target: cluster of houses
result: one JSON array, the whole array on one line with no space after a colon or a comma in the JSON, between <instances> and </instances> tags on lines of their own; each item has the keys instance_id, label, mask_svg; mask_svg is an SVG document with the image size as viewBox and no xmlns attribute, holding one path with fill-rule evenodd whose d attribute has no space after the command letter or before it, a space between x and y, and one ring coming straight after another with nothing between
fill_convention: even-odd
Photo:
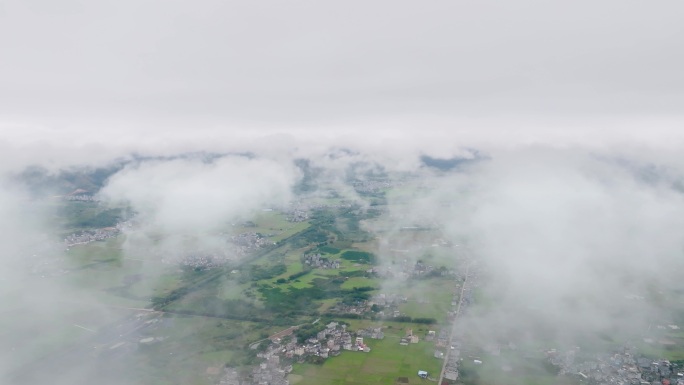
<instances>
[{"instance_id":1,"label":"cluster of houses","mask_svg":"<svg viewBox=\"0 0 684 385\"><path fill-rule=\"evenodd\" d=\"M408 297L402 295L381 293L373 297L373 302L379 306L384 307L397 306L404 303L408 302Z\"/></svg>"},{"instance_id":2,"label":"cluster of houses","mask_svg":"<svg viewBox=\"0 0 684 385\"><path fill-rule=\"evenodd\" d=\"M240 256L244 256L249 254L270 243L269 239L256 232L245 232L230 237L230 241L235 248L234 252Z\"/></svg>"},{"instance_id":3,"label":"cluster of houses","mask_svg":"<svg viewBox=\"0 0 684 385\"><path fill-rule=\"evenodd\" d=\"M289 381L287 379L287 374L293 370L291 364L283 368L280 364L280 356L273 354L271 354L266 357L266 360L252 370L251 377L251 382L242 383L246 385L289 385Z\"/></svg>"},{"instance_id":4,"label":"cluster of houses","mask_svg":"<svg viewBox=\"0 0 684 385\"><path fill-rule=\"evenodd\" d=\"M435 341L436 349L433 356L438 359L446 359L447 361L445 368L445 378L449 380L458 380L458 369L461 357L460 356L460 345L458 341L449 341L448 331L445 329L441 329L438 334L434 331L429 331L425 339L427 341ZM445 355L445 349L449 353Z\"/></svg>"},{"instance_id":5,"label":"cluster of houses","mask_svg":"<svg viewBox=\"0 0 684 385\"><path fill-rule=\"evenodd\" d=\"M340 266L340 260L330 260L326 258L321 257L321 255L317 253L318 254L305 254L303 258L303 264L312 267L310 268L325 269L338 269Z\"/></svg>"},{"instance_id":6,"label":"cluster of houses","mask_svg":"<svg viewBox=\"0 0 684 385\"><path fill-rule=\"evenodd\" d=\"M218 385L241 385L241 377L239 372L236 368L230 367L225 367L223 370L223 374L219 381ZM289 385L287 382L282 385Z\"/></svg>"},{"instance_id":7,"label":"cluster of houses","mask_svg":"<svg viewBox=\"0 0 684 385\"><path fill-rule=\"evenodd\" d=\"M212 255L200 254L192 254L184 257L180 262L181 266L189 267L198 270L209 270L223 265L223 261L219 259Z\"/></svg>"},{"instance_id":8,"label":"cluster of houses","mask_svg":"<svg viewBox=\"0 0 684 385\"><path fill-rule=\"evenodd\" d=\"M357 336L374 339L384 339L384 332L383 332L381 327L368 327L370 328L362 329L356 332Z\"/></svg>"},{"instance_id":9,"label":"cluster of houses","mask_svg":"<svg viewBox=\"0 0 684 385\"><path fill-rule=\"evenodd\" d=\"M67 195L63 197L64 200L71 201L81 201L92 202L97 200L91 195L85 194L81 194L79 195Z\"/></svg>"},{"instance_id":10,"label":"cluster of houses","mask_svg":"<svg viewBox=\"0 0 684 385\"><path fill-rule=\"evenodd\" d=\"M547 357L552 364L560 368L560 375L572 376L582 380L590 381L597 384L616 385L684 385L684 374L676 368L673 364L666 360L654 360L636 357L634 349L626 348L612 354L599 355L590 360L578 361L579 347L562 353L554 349L547 351Z\"/></svg>"},{"instance_id":11,"label":"cluster of houses","mask_svg":"<svg viewBox=\"0 0 684 385\"><path fill-rule=\"evenodd\" d=\"M353 203L345 201L341 202L337 204L323 204L319 203L309 204L299 201L294 203L285 211L286 219L290 222L302 222L310 219L310 212L314 210L338 208L351 208L353 205Z\"/></svg>"},{"instance_id":12,"label":"cluster of houses","mask_svg":"<svg viewBox=\"0 0 684 385\"><path fill-rule=\"evenodd\" d=\"M303 222L309 219L309 212L300 208L293 208L286 213L286 217L287 221L292 222Z\"/></svg>"},{"instance_id":13,"label":"cluster of houses","mask_svg":"<svg viewBox=\"0 0 684 385\"><path fill-rule=\"evenodd\" d=\"M217 385L288 385L287 374L292 371L292 362L303 362L313 359L318 362L339 355L343 350L367 353L372 350L363 340L368 339L384 339L385 335L382 327L370 327L358 330L356 332L350 331L344 323L330 322L314 336L312 336L304 341L299 341L295 338L290 338L296 329L296 326L275 334L270 337L271 342L265 350L256 355L264 361L247 373L240 374L236 368L223 368L224 372ZM413 333L413 329L407 329L405 337L401 338L400 345L406 345L419 342L419 336ZM428 331L425 337L425 341L434 341L438 338L436 331ZM428 378L428 373L422 370L417 373L423 379ZM446 339L447 331L439 332L439 339Z\"/></svg>"},{"instance_id":14,"label":"cluster of houses","mask_svg":"<svg viewBox=\"0 0 684 385\"><path fill-rule=\"evenodd\" d=\"M421 261L417 261L413 267L408 266L409 270L410 268L410 273L414 276L419 276L428 274L435 270L435 269L432 265L428 265L424 263Z\"/></svg>"},{"instance_id":15,"label":"cluster of houses","mask_svg":"<svg viewBox=\"0 0 684 385\"><path fill-rule=\"evenodd\" d=\"M329 322L324 329L320 331L314 336L300 343L294 338L283 344L284 335L280 333L271 337L272 343L266 351L258 354L258 356L267 360L276 355L282 356L288 359L295 359L302 362L309 356L314 356L326 359L330 357L339 355L342 350L363 352L367 353L372 350L364 341L365 338L372 339L384 339L385 337L381 327L370 327L353 332L347 329L347 325L336 322Z\"/></svg>"},{"instance_id":16,"label":"cluster of houses","mask_svg":"<svg viewBox=\"0 0 684 385\"><path fill-rule=\"evenodd\" d=\"M371 304L367 301L360 301L359 303L350 305L351 304L340 303L342 302L336 304L332 307L328 309L328 313L345 314L363 315L371 310Z\"/></svg>"},{"instance_id":17,"label":"cluster of houses","mask_svg":"<svg viewBox=\"0 0 684 385\"><path fill-rule=\"evenodd\" d=\"M77 245L81 245L90 243L96 241L102 241L114 237L119 233L119 229L115 227L100 228L102 229L86 230L72 234L64 238L64 243L67 248Z\"/></svg>"},{"instance_id":18,"label":"cluster of houses","mask_svg":"<svg viewBox=\"0 0 684 385\"><path fill-rule=\"evenodd\" d=\"M389 317L393 317L395 318L400 316L403 314L397 309L400 305L408 301L408 297L402 295L392 294L386 294L382 293L373 297L371 302L376 305L382 308L377 314L381 318Z\"/></svg>"},{"instance_id":19,"label":"cluster of houses","mask_svg":"<svg viewBox=\"0 0 684 385\"><path fill-rule=\"evenodd\" d=\"M460 342L456 341L451 341L451 345L446 354L443 354L443 358L447 360L446 364L444 368L444 377L445 379L454 381L458 379L459 375L459 365L461 361L461 351ZM481 364L482 362L478 360L474 360L474 364ZM434 356L437 356L437 350Z\"/></svg>"},{"instance_id":20,"label":"cluster of houses","mask_svg":"<svg viewBox=\"0 0 684 385\"><path fill-rule=\"evenodd\" d=\"M362 181L358 180L353 182L352 181L352 185L357 192L362 193L376 193L395 186L394 182L390 180L366 180Z\"/></svg>"},{"instance_id":21,"label":"cluster of houses","mask_svg":"<svg viewBox=\"0 0 684 385\"><path fill-rule=\"evenodd\" d=\"M70 193L63 196L61 197L65 200L70 201L80 201L91 202L96 201L96 200L92 194L88 191L83 189L76 189Z\"/></svg>"},{"instance_id":22,"label":"cluster of houses","mask_svg":"<svg viewBox=\"0 0 684 385\"><path fill-rule=\"evenodd\" d=\"M447 330L443 329L439 333L436 340L436 346L439 347L446 347L449 343L448 338L449 340L449 336ZM429 337L434 340L435 338L434 333L433 335Z\"/></svg>"},{"instance_id":23,"label":"cluster of houses","mask_svg":"<svg viewBox=\"0 0 684 385\"><path fill-rule=\"evenodd\" d=\"M364 341L364 339L384 339L385 337L382 327L370 327L353 332L349 330L346 325L335 322L331 322L314 336L300 343L294 338L287 340L286 337L292 334L295 328L291 328L283 332L271 336L271 344L256 356L264 360L260 365L254 368L248 378L241 377L235 369L227 368L218 385L258 385L264 384L288 385L286 377L292 370L292 365L287 365L294 360L301 362L307 361L307 357L315 357L322 360L339 355L342 350L368 353L372 350ZM406 345L419 342L419 337L413 333L412 329L407 329L405 337L401 339L401 344ZM436 335L435 331L429 331L425 340L434 340ZM418 375L422 378L428 378L428 373L421 370Z\"/></svg>"},{"instance_id":24,"label":"cluster of houses","mask_svg":"<svg viewBox=\"0 0 684 385\"><path fill-rule=\"evenodd\" d=\"M264 354L260 354L261 358L265 358L264 362L253 368L249 374L241 373L238 369L230 367L223 368L223 373L219 380L218 385L290 385L287 376L292 370L292 366L288 365L284 367L282 366L278 355L269 352ZM207 369L207 374L213 375L220 374L221 370L215 367L211 367Z\"/></svg>"},{"instance_id":25,"label":"cluster of houses","mask_svg":"<svg viewBox=\"0 0 684 385\"><path fill-rule=\"evenodd\" d=\"M461 359L461 334L465 332L461 330L453 335L449 335L448 331L444 329L436 335L429 333L427 338L436 339L436 347L444 350L436 349L434 357L446 360L444 368L444 378L455 382L459 376L459 367ZM477 277L477 272L471 268L467 277L468 284L460 289L455 287L452 300L452 310L449 311L449 318L452 322L456 320L456 317L466 313L473 299L473 288L478 286ZM475 365L483 363L478 360L474 360Z\"/></svg>"},{"instance_id":26,"label":"cluster of houses","mask_svg":"<svg viewBox=\"0 0 684 385\"><path fill-rule=\"evenodd\" d=\"M405 346L411 344L409 343L414 343L414 344L419 342L419 337L416 335L414 335L412 329L408 329L405 336L401 338L399 344Z\"/></svg>"}]
</instances>

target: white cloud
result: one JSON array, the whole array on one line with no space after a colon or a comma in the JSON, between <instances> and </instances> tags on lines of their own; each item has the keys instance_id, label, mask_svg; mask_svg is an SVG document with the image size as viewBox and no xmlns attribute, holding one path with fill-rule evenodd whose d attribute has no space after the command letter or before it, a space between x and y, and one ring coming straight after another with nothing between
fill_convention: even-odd
<instances>
[{"instance_id":1,"label":"white cloud","mask_svg":"<svg viewBox=\"0 0 684 385\"><path fill-rule=\"evenodd\" d=\"M228 156L209 163L198 160L179 160L147 162L136 166L129 166L112 177L100 194L110 200L128 202L134 210L140 213L143 221L148 221L162 231L198 233L215 229L235 219L247 216L256 210L266 207L284 205L291 199L291 189L299 176L292 164L282 163L267 159L251 159L235 156Z\"/></svg>"}]
</instances>

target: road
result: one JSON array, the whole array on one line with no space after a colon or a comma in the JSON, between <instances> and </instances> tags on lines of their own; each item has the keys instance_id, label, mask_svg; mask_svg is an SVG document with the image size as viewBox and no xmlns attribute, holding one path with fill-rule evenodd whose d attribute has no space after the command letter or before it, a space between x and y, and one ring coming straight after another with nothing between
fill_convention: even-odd
<instances>
[{"instance_id":1,"label":"road","mask_svg":"<svg viewBox=\"0 0 684 385\"><path fill-rule=\"evenodd\" d=\"M449 335L447 351L445 355L443 364L437 384L441 385L445 374L447 365L449 362L449 357L452 351L450 347L452 346L454 333L460 313L463 301L464 293L467 283L469 275L470 263L467 264L464 281L460 293L459 300L451 330Z\"/></svg>"}]
</instances>

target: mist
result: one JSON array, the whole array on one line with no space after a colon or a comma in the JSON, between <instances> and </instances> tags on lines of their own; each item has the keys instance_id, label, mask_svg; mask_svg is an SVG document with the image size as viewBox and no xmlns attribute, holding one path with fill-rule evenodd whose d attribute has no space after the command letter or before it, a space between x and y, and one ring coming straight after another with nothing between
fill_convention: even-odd
<instances>
[{"instance_id":1,"label":"mist","mask_svg":"<svg viewBox=\"0 0 684 385\"><path fill-rule=\"evenodd\" d=\"M528 0L508 2L350 2L335 5L309 1L252 3L213 1L156 3L148 1L8 1L0 6L0 290L6 303L0 310L0 382L10 384L132 384L216 383L231 370L249 372L268 349L259 342L291 326L334 320L331 293L366 293L369 310L380 295L404 295L412 305L444 302L430 327L450 333L447 351L461 349L465 362L503 347L504 355L544 357L552 349L608 354L628 346L651 360L681 361L679 327L684 328L681 276L684 246L684 76L683 2L585 1L557 4ZM376 308L357 319L399 329L397 317ZM319 253L350 271L314 269L302 259ZM370 260L343 260L345 251L360 253ZM315 300L298 298L301 293L316 294Z\"/></svg>"}]
</instances>

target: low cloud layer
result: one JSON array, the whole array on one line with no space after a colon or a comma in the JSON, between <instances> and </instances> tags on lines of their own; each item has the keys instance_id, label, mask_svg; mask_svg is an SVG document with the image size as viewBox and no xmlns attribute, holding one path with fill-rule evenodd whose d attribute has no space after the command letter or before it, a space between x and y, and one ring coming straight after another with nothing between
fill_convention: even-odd
<instances>
[{"instance_id":1,"label":"low cloud layer","mask_svg":"<svg viewBox=\"0 0 684 385\"><path fill-rule=\"evenodd\" d=\"M503 152L473 168L459 184L465 193L455 197L454 219L445 222L451 233L467 240L467 245L478 262L484 292L493 297L494 304L489 313L473 315L471 327L485 341L505 341L521 331L532 332L536 324L553 331L547 336L549 347L561 343L571 344L593 333L610 333L623 342L639 340L645 335L649 324L668 321L678 316L655 305L652 299L635 303L631 297L648 298L655 292L678 289L678 271L682 266L683 236L680 230L684 224L684 194L668 181L644 180L638 170L598 155L581 149L566 150L532 147Z\"/></svg>"},{"instance_id":2,"label":"low cloud layer","mask_svg":"<svg viewBox=\"0 0 684 385\"><path fill-rule=\"evenodd\" d=\"M141 219L164 232L200 232L215 229L238 218L244 218L256 210L273 206L282 206L288 203L291 197L291 190L298 177L297 171L292 164L283 164L267 159L251 159L235 156L229 156L209 163L199 160L178 160L154 162L128 167L113 176L101 192L103 198L116 202L120 201L130 204L133 210L139 213Z\"/></svg>"}]
</instances>

